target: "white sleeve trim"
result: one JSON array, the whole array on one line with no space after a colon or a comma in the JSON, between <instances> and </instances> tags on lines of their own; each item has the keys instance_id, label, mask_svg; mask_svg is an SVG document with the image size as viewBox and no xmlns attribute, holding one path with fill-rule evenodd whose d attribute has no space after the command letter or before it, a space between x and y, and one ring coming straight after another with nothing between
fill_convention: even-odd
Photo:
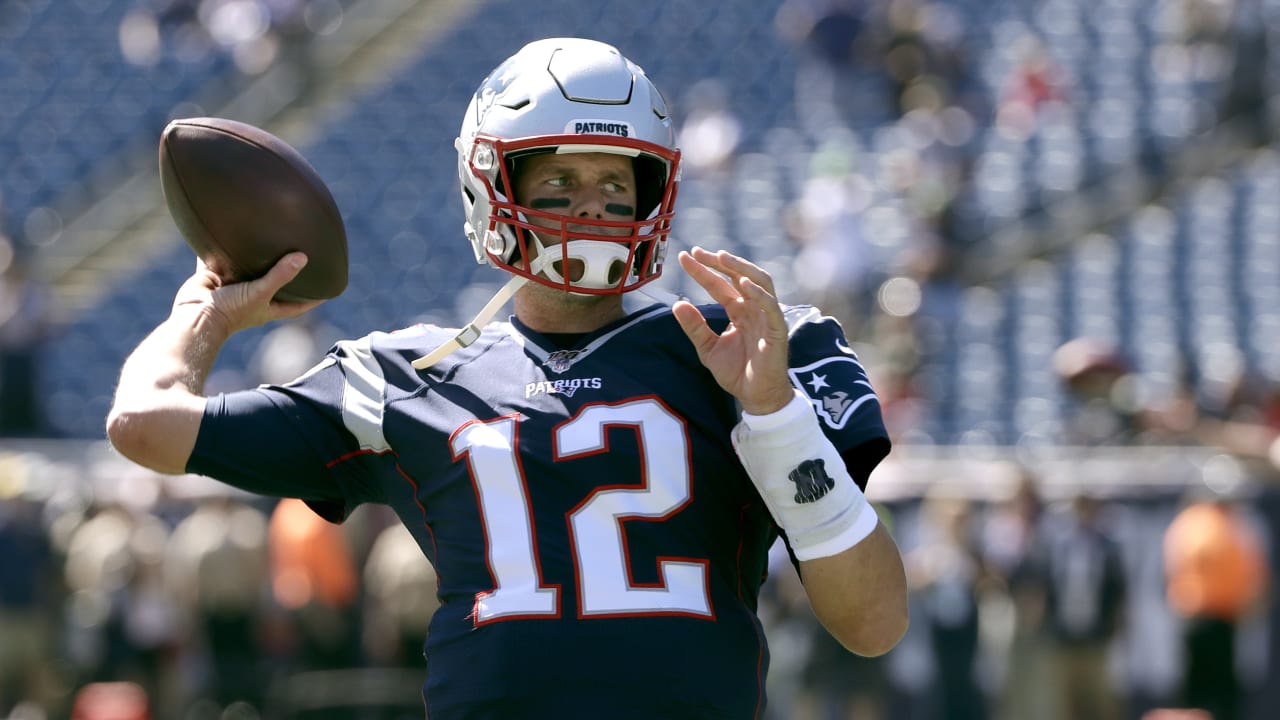
<instances>
[{"instance_id":1,"label":"white sleeve trim","mask_svg":"<svg viewBox=\"0 0 1280 720\"><path fill-rule=\"evenodd\" d=\"M343 423L356 439L362 449L380 452L391 449L383 433L386 381L380 365L372 353L371 340L367 337L356 341L342 341L338 345L346 351L338 360L344 379L342 406Z\"/></svg>"}]
</instances>

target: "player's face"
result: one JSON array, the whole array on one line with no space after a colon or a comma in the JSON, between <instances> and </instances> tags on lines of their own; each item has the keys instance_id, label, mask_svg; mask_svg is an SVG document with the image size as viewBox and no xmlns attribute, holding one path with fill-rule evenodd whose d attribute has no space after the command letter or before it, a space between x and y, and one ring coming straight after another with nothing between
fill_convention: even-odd
<instances>
[{"instance_id":1,"label":"player's face","mask_svg":"<svg viewBox=\"0 0 1280 720\"><path fill-rule=\"evenodd\" d=\"M633 164L631 158L611 153L549 154L534 155L523 161L515 181L516 201L532 209L559 215L595 220L630 221L635 219L636 197L636 184ZM628 231L623 228L579 228L582 232L625 235ZM547 227L559 226L551 220L535 216L530 218L531 223ZM568 230L573 231L576 227L571 224Z\"/></svg>"},{"instance_id":2,"label":"player's face","mask_svg":"<svg viewBox=\"0 0 1280 720\"><path fill-rule=\"evenodd\" d=\"M528 208L552 215L606 221L631 221L635 220L637 197L634 167L631 158L611 153L588 153L550 154L534 155L522 161L514 180L516 202ZM531 224L552 229L555 233L537 234L540 245L546 247L558 243L561 224L558 220L533 214L527 218ZM581 232L586 234L627 236L629 228L606 227L568 223L568 233ZM581 263L573 259L568 270L569 280L580 280L582 273Z\"/></svg>"}]
</instances>

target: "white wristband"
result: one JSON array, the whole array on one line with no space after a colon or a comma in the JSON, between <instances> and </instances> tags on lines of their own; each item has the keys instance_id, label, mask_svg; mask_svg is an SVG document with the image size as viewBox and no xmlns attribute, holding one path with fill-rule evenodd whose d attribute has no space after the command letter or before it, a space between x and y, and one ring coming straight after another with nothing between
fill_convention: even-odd
<instances>
[{"instance_id":1,"label":"white wristband","mask_svg":"<svg viewBox=\"0 0 1280 720\"><path fill-rule=\"evenodd\" d=\"M797 390L793 399L781 409L768 415L744 414L732 434L734 448L776 522L787 534L793 553L801 561L834 555L859 543L874 531L879 518L849 474L839 453L822 431L815 412L807 397Z\"/></svg>"}]
</instances>

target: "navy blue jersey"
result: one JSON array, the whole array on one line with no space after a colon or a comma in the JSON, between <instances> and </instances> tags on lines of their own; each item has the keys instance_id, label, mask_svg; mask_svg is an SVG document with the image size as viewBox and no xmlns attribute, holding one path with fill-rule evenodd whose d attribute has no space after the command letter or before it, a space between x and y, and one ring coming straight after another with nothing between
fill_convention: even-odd
<instances>
[{"instance_id":1,"label":"navy blue jersey","mask_svg":"<svg viewBox=\"0 0 1280 720\"><path fill-rule=\"evenodd\" d=\"M440 604L427 634L425 699L431 720L492 717L755 718L762 714L768 653L755 605L777 529L735 454L729 437L740 411L701 363L667 306L649 306L580 339L568 350L514 321L489 325L477 341L422 372L409 363L454 335L453 331L427 325L338 344L320 365L295 382L210 398L189 469L262 494L302 498L324 516L337 522L361 502L391 505L437 569ZM887 434L870 384L835 321L807 307L790 308L792 381L809 395L828 435L842 452L865 447L873 466L887 450ZM717 332L728 324L722 307L701 308Z\"/></svg>"}]
</instances>

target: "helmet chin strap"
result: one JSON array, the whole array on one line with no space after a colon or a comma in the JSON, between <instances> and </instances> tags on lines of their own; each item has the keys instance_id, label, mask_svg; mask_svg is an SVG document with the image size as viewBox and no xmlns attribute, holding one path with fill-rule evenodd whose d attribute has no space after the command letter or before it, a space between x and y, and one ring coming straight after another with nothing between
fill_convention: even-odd
<instances>
[{"instance_id":1,"label":"helmet chin strap","mask_svg":"<svg viewBox=\"0 0 1280 720\"><path fill-rule=\"evenodd\" d=\"M461 329L454 338L444 343L431 352L411 362L412 367L418 370L429 368L453 352L473 344L479 337L483 326L487 324L498 311L515 293L518 289L529 281L525 276L513 275L509 281L492 297L467 326Z\"/></svg>"},{"instance_id":2,"label":"helmet chin strap","mask_svg":"<svg viewBox=\"0 0 1280 720\"><path fill-rule=\"evenodd\" d=\"M519 275L513 275L484 306L477 314L472 321L458 332L455 337L444 343L431 352L411 362L412 367L417 370L423 370L434 365L456 350L470 346L480 337L481 330L507 301L524 285L530 282L529 278ZM543 271L555 257L548 253L543 253L530 264L530 270L535 274Z\"/></svg>"}]
</instances>

